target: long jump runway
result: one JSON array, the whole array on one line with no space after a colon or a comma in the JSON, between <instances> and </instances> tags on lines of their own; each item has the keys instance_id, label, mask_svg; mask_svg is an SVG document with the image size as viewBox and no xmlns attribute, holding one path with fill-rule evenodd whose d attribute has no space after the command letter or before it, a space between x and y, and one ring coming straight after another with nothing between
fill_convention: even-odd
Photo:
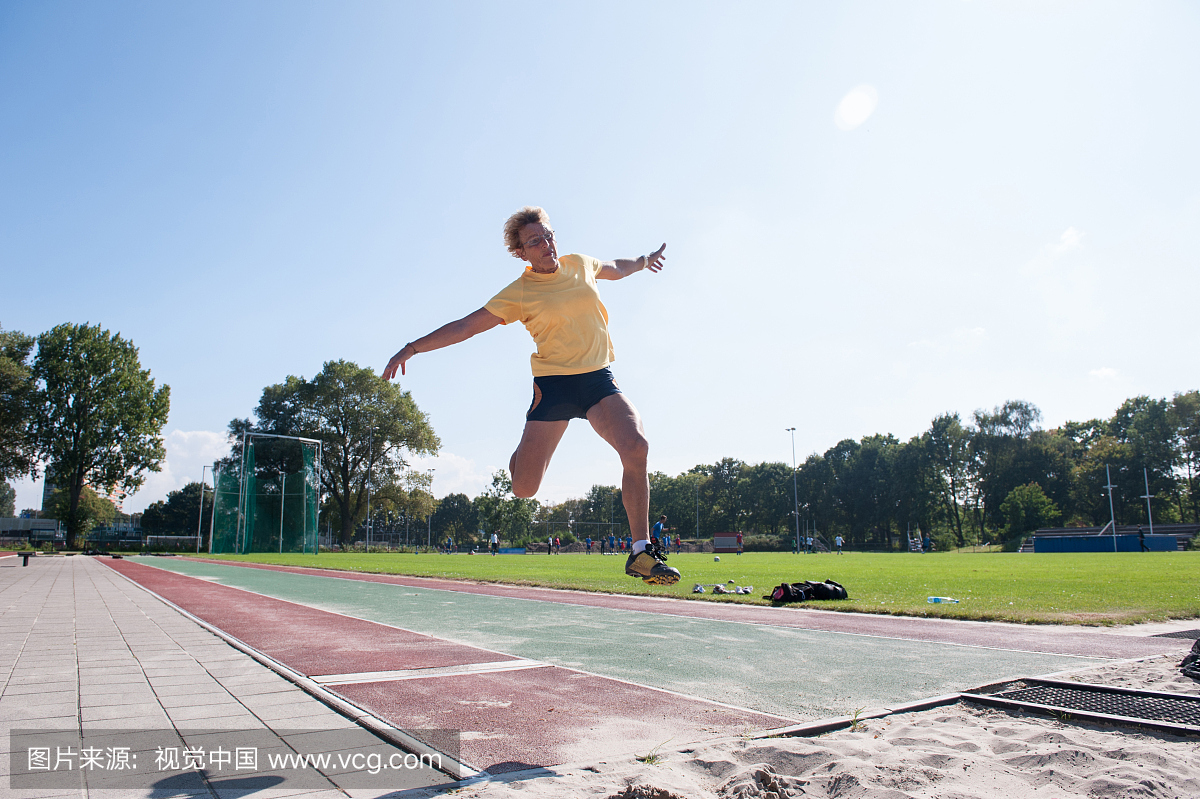
<instances>
[{"instance_id":1,"label":"long jump runway","mask_svg":"<svg viewBox=\"0 0 1200 799\"><path fill-rule=\"evenodd\" d=\"M1133 658L1178 651L1188 642L1072 630L890 617L462 583L443 580L278 567L245 566L177 558L141 558L102 562L197 617L401 729L459 730L461 761L474 768L495 773L645 753L666 742L672 749L719 735L752 733L871 708L889 707L1010 678L1079 668L1110 658Z\"/></svg>"}]
</instances>

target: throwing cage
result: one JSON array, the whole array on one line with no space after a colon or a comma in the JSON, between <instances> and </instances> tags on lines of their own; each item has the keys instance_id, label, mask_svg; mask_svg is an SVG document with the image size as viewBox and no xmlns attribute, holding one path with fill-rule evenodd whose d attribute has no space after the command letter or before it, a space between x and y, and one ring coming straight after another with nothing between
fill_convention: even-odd
<instances>
[{"instance_id":1,"label":"throwing cage","mask_svg":"<svg viewBox=\"0 0 1200 799\"><path fill-rule=\"evenodd\" d=\"M232 468L214 465L214 497L209 553L291 552L317 553L319 490L318 470L321 456L321 441L304 438L266 434L248 433L243 436L242 456L238 465Z\"/></svg>"}]
</instances>

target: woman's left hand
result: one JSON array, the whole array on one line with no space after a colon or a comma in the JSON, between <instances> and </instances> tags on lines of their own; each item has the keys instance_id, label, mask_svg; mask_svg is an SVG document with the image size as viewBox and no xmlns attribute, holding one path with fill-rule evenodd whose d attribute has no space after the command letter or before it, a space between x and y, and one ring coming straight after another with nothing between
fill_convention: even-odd
<instances>
[{"instance_id":1,"label":"woman's left hand","mask_svg":"<svg viewBox=\"0 0 1200 799\"><path fill-rule=\"evenodd\" d=\"M646 262L644 268L648 269L653 272L658 272L663 268L665 259L664 253L666 246L664 242L661 247L656 251L650 254L645 256Z\"/></svg>"}]
</instances>

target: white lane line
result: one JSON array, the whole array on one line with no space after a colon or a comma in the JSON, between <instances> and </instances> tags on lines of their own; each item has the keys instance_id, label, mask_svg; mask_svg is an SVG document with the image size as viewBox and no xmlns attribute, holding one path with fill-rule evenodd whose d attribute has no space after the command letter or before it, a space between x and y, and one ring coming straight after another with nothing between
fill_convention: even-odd
<instances>
[{"instance_id":1,"label":"white lane line","mask_svg":"<svg viewBox=\"0 0 1200 799\"><path fill-rule=\"evenodd\" d=\"M430 668L310 676L312 680L322 685L338 685L358 683L401 680L471 674L480 674L546 667L553 664L527 659L511 660Z\"/></svg>"}]
</instances>

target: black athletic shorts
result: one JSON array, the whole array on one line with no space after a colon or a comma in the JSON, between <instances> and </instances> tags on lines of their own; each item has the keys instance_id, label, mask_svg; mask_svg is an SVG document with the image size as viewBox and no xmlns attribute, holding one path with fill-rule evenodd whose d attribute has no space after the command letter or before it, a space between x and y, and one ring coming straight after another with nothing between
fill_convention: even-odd
<instances>
[{"instance_id":1,"label":"black athletic shorts","mask_svg":"<svg viewBox=\"0 0 1200 799\"><path fill-rule=\"evenodd\" d=\"M553 375L534 378L534 390L532 403L527 414L527 421L555 421L585 418L588 410L605 397L621 393L615 382L611 370L607 367L591 372L573 375Z\"/></svg>"}]
</instances>

